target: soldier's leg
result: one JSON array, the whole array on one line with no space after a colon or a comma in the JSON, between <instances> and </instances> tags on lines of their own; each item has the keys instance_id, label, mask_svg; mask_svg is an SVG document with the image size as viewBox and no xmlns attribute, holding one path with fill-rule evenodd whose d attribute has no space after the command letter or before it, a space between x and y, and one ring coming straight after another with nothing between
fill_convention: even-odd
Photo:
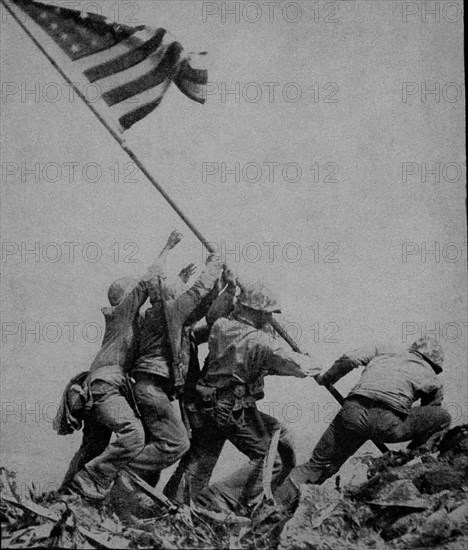
<instances>
[{"instance_id":1,"label":"soldier's leg","mask_svg":"<svg viewBox=\"0 0 468 550\"><path fill-rule=\"evenodd\" d=\"M172 404L165 391L150 380L143 378L137 380L134 391L136 400L141 414L147 440L143 450L129 465L137 474L144 478L155 471L159 471L173 464L178 460L188 451L190 444L185 426L176 414Z\"/></svg>"},{"instance_id":2,"label":"soldier's leg","mask_svg":"<svg viewBox=\"0 0 468 550\"><path fill-rule=\"evenodd\" d=\"M119 517L123 520L132 522L136 518L140 518L155 517L158 506L152 498L142 491L140 487L136 485L126 472L122 471L117 478L110 492L109 497L107 502L114 508ZM154 487L157 483L157 476L149 476L143 480Z\"/></svg>"},{"instance_id":3,"label":"soldier's leg","mask_svg":"<svg viewBox=\"0 0 468 550\"><path fill-rule=\"evenodd\" d=\"M273 474L273 486L277 486L281 484L287 476L296 465L296 455L293 440L290 433L286 427L275 418L259 411L259 413L270 437L279 429L280 433L277 450L278 451L275 462Z\"/></svg>"},{"instance_id":4,"label":"soldier's leg","mask_svg":"<svg viewBox=\"0 0 468 550\"><path fill-rule=\"evenodd\" d=\"M413 449L417 448L425 444L432 436L449 428L452 420L450 415L446 410L439 406L424 406L411 409L408 420L410 426L410 430L412 434L412 440L407 448Z\"/></svg>"},{"instance_id":5,"label":"soldier's leg","mask_svg":"<svg viewBox=\"0 0 468 550\"><path fill-rule=\"evenodd\" d=\"M112 431L105 426L99 424L91 412L84 422L82 444L72 459L59 490L65 490L77 472L81 470L88 462L104 452L111 439Z\"/></svg>"},{"instance_id":6,"label":"soldier's leg","mask_svg":"<svg viewBox=\"0 0 468 550\"><path fill-rule=\"evenodd\" d=\"M248 463L239 468L235 472L210 486L211 491L221 496L233 509L239 506L242 508L248 506L250 502L260 494L263 488L262 477L264 460L270 445L272 432L279 424L275 419L259 411L254 406L238 411L238 417L233 413L231 429L228 438L236 448L250 459ZM282 468L281 459L277 456L274 467L273 475L279 476Z\"/></svg>"},{"instance_id":7,"label":"soldier's leg","mask_svg":"<svg viewBox=\"0 0 468 550\"><path fill-rule=\"evenodd\" d=\"M185 470L185 482L184 501L189 503L191 499L196 502L199 494L208 487L211 476L219 458L226 440L224 435L208 424L207 425L192 432L191 446L189 452L182 459L179 466ZM169 481L164 493L168 489Z\"/></svg>"},{"instance_id":8,"label":"soldier's leg","mask_svg":"<svg viewBox=\"0 0 468 550\"><path fill-rule=\"evenodd\" d=\"M412 408L407 416L397 414L387 410L378 411L378 418L374 421L376 434L383 442L394 443L412 440L407 448L414 449L422 445L431 437L437 433L444 430L450 426L451 420L450 414L440 406L424 406Z\"/></svg>"},{"instance_id":9,"label":"soldier's leg","mask_svg":"<svg viewBox=\"0 0 468 550\"><path fill-rule=\"evenodd\" d=\"M369 437L369 415L366 408L350 398L345 403L340 411L326 430L315 447L310 460L306 463L296 466L291 472L288 477L275 494L275 497L279 503L287 506L292 505L298 496L298 488L302 483L321 484L337 472L347 459L355 453L365 442Z\"/></svg>"},{"instance_id":10,"label":"soldier's leg","mask_svg":"<svg viewBox=\"0 0 468 550\"><path fill-rule=\"evenodd\" d=\"M91 391L93 399L93 414L100 425L104 426L116 435L101 454L87 463L84 469L96 484L101 492L105 494L112 484L120 469L128 463L140 453L144 446L145 436L142 424L125 398L117 387L99 380L92 382Z\"/></svg>"},{"instance_id":11,"label":"soldier's leg","mask_svg":"<svg viewBox=\"0 0 468 550\"><path fill-rule=\"evenodd\" d=\"M191 453L192 451L193 434L192 433L191 446L189 450L180 460L175 471L173 473L165 485L163 491L164 495L171 500L177 500L182 503L189 504L189 499L185 497L186 491L181 489L185 489L186 480L187 476L186 473L192 459Z\"/></svg>"}]
</instances>

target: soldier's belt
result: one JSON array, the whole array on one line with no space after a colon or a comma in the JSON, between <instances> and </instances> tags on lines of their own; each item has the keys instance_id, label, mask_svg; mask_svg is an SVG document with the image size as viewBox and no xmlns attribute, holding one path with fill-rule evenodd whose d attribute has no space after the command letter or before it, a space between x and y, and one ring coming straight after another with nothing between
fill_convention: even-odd
<instances>
[{"instance_id":1,"label":"soldier's belt","mask_svg":"<svg viewBox=\"0 0 468 550\"><path fill-rule=\"evenodd\" d=\"M196 389L198 394L197 405L202 408L212 408L216 402L225 401L233 404L233 410L255 406L255 398L251 396L246 386L242 384L238 384L229 387L220 389L216 388L208 387L201 385L197 385Z\"/></svg>"},{"instance_id":2,"label":"soldier's belt","mask_svg":"<svg viewBox=\"0 0 468 550\"><path fill-rule=\"evenodd\" d=\"M216 391L216 399L219 401L223 401L227 400L233 403L233 410L238 410L242 408L246 408L255 406L255 398L248 392L248 388L244 384L239 384L227 388Z\"/></svg>"}]
</instances>

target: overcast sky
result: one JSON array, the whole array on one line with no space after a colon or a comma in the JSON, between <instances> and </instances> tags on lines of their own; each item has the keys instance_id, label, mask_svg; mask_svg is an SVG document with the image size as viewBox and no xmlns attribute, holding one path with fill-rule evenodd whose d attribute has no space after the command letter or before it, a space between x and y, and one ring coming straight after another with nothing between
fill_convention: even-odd
<instances>
[{"instance_id":1,"label":"overcast sky","mask_svg":"<svg viewBox=\"0 0 468 550\"><path fill-rule=\"evenodd\" d=\"M368 1L223 3L235 13L222 13L222 3L191 1L76 2L76 6L97 10L124 23L164 26L190 51L208 51L210 87L206 106L195 104L173 87L157 110L125 134L127 142L200 229L236 269L266 278L281 295L285 320L300 343L325 368L348 349L374 340L406 345L426 331L435 330L446 350L445 396L457 424L467 420L467 379L466 254L463 53L461 2L439 3L439 15L424 14L419 2ZM205 259L200 244L122 151L79 98L70 99L68 86L12 19L3 12L1 25L2 133L2 459L5 464L43 482L58 482L82 436L56 437L50 422L65 383L74 374L88 368L99 346L108 285L118 276L142 274L175 227L186 235L171 261L174 269ZM331 397L311 380L270 378L262 409L283 418L296 436L300 460L305 460L336 408ZM357 379L354 374L337 386L345 393ZM39 176L24 171L39 166ZM27 332L39 326L38 336ZM77 163L72 177L69 163Z\"/></svg>"}]
</instances>

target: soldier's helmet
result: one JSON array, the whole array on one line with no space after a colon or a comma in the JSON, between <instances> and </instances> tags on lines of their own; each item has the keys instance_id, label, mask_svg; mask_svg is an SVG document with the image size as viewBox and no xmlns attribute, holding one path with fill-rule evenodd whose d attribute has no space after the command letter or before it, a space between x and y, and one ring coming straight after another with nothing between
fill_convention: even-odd
<instances>
[{"instance_id":1,"label":"soldier's helmet","mask_svg":"<svg viewBox=\"0 0 468 550\"><path fill-rule=\"evenodd\" d=\"M443 369L444 353L443 349L440 343L436 341L433 337L426 336L421 338L420 338L411 344L408 351L416 351L422 355L429 360L437 372L442 372Z\"/></svg>"},{"instance_id":2,"label":"soldier's helmet","mask_svg":"<svg viewBox=\"0 0 468 550\"><path fill-rule=\"evenodd\" d=\"M137 280L130 277L123 277L114 281L110 286L108 292L108 298L111 305L114 306L118 305L124 298L124 297L134 289L138 283Z\"/></svg>"},{"instance_id":3,"label":"soldier's helmet","mask_svg":"<svg viewBox=\"0 0 468 550\"><path fill-rule=\"evenodd\" d=\"M279 299L272 290L265 285L262 281L258 280L259 281L250 282L244 285L240 284L241 291L237 299L238 303L255 310L265 312L279 313L281 312Z\"/></svg>"}]
</instances>

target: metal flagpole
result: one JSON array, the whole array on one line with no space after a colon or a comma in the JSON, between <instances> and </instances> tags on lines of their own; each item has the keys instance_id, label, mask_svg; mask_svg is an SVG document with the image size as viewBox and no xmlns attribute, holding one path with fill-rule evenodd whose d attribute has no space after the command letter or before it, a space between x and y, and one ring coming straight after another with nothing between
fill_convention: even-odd
<instances>
[{"instance_id":1,"label":"metal flagpole","mask_svg":"<svg viewBox=\"0 0 468 550\"><path fill-rule=\"evenodd\" d=\"M0 0L3 5L23 30L65 80L74 90L77 94L103 125L114 139L146 177L151 184L153 185L199 240L209 253L214 253L215 249L211 246L209 242L166 191L156 180L133 151L125 143L125 142L116 130L112 127L92 104L88 101L86 97L77 87L38 41L4 0ZM302 353L298 346L287 332L276 319L272 319L271 325L291 347L295 352ZM332 396L342 405L344 401L343 396L333 387L326 387ZM386 447L380 443L375 443L382 452L389 451Z\"/></svg>"}]
</instances>

